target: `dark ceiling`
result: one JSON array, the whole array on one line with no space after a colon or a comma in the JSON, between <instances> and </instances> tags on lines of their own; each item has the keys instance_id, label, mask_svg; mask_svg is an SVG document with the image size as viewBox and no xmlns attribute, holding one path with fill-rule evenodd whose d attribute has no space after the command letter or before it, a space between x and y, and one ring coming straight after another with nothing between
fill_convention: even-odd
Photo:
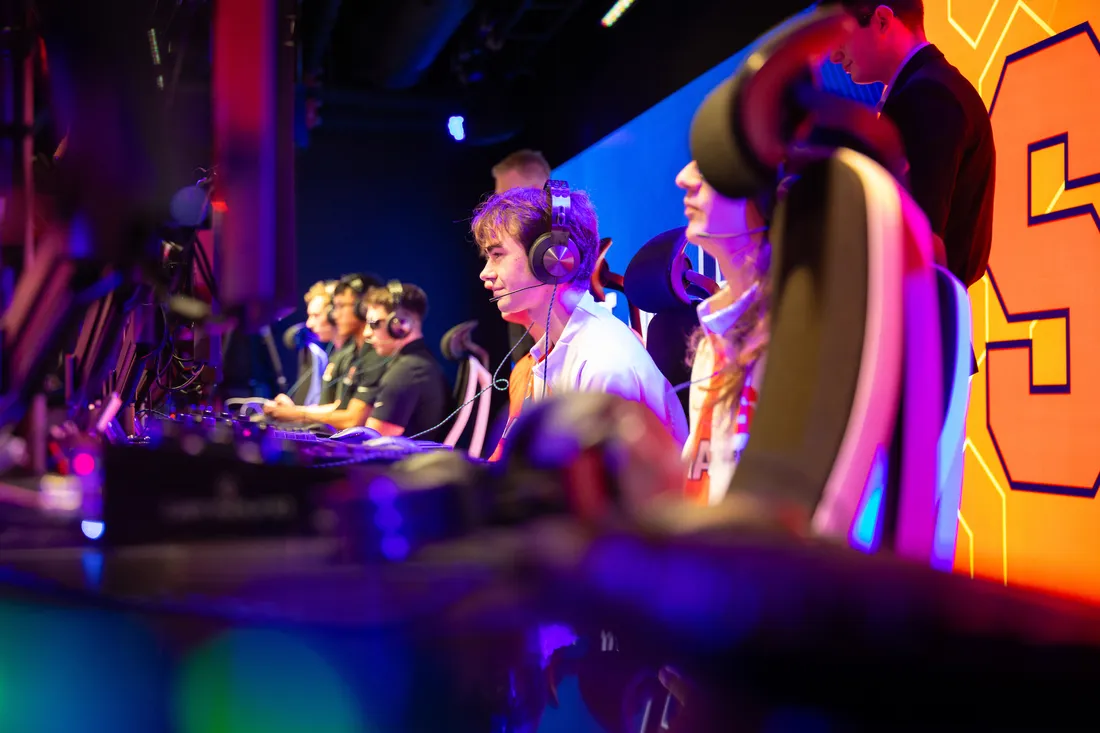
<instances>
[{"instance_id":1,"label":"dark ceiling","mask_svg":"<svg viewBox=\"0 0 1100 733\"><path fill-rule=\"evenodd\" d=\"M559 161L593 142L739 50L767 28L805 6L807 1L771 0L766 3L735 3L728 0L637 0L610 29L599 24L614 0L397 0L370 3L333 0L302 0L303 71L318 75L323 123L317 134L404 129L445 130L447 115L462 114L466 119L469 145L528 139Z\"/></svg>"}]
</instances>

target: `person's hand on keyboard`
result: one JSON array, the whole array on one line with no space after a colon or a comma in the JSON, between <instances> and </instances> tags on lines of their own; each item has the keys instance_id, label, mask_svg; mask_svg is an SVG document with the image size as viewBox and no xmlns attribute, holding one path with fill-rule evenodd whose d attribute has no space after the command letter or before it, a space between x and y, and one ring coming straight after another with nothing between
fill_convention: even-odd
<instances>
[{"instance_id":1,"label":"person's hand on keyboard","mask_svg":"<svg viewBox=\"0 0 1100 733\"><path fill-rule=\"evenodd\" d=\"M273 401L267 401L264 405L264 414L269 418L282 421L294 421L298 418L296 406L292 403L288 405Z\"/></svg>"}]
</instances>

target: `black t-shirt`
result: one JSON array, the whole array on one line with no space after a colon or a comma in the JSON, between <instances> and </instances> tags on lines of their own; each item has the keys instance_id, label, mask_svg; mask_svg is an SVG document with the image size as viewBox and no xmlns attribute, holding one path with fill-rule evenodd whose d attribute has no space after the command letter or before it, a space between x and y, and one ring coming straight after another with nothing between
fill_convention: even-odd
<instances>
[{"instance_id":1,"label":"black t-shirt","mask_svg":"<svg viewBox=\"0 0 1100 733\"><path fill-rule=\"evenodd\" d=\"M339 401L339 409L346 409L353 398L360 399L360 388L368 389L376 387L380 382L385 372L386 366L390 359L380 356L370 344L364 344L349 367L345 376L340 382L337 391L337 397Z\"/></svg>"},{"instance_id":2,"label":"black t-shirt","mask_svg":"<svg viewBox=\"0 0 1100 733\"><path fill-rule=\"evenodd\" d=\"M341 382L346 376L357 354L357 348L354 341L350 341L331 354L322 379L322 390L319 404L326 405L336 402L340 399L338 392Z\"/></svg>"},{"instance_id":3,"label":"black t-shirt","mask_svg":"<svg viewBox=\"0 0 1100 733\"><path fill-rule=\"evenodd\" d=\"M411 437L431 428L435 429L418 437L419 439L439 441L446 435L443 428L435 428L445 417L449 399L449 388L441 367L428 349L422 338L405 345L400 352L389 360L380 379L374 384L368 384L369 375L365 374L363 382L357 385L355 397L372 406L371 417L387 423L402 426L406 437Z\"/></svg>"}]
</instances>

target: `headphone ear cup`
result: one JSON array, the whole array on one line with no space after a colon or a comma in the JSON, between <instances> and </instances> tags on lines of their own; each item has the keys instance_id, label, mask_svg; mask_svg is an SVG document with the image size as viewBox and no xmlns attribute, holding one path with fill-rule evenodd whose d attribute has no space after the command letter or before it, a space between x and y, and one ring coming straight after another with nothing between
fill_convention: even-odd
<instances>
[{"instance_id":1,"label":"headphone ear cup","mask_svg":"<svg viewBox=\"0 0 1100 733\"><path fill-rule=\"evenodd\" d=\"M361 296L355 303L355 314L359 321L367 321L366 304Z\"/></svg>"},{"instance_id":2,"label":"headphone ear cup","mask_svg":"<svg viewBox=\"0 0 1100 733\"><path fill-rule=\"evenodd\" d=\"M336 327L335 307L330 303L326 310L325 316L326 320L331 326Z\"/></svg>"},{"instance_id":3,"label":"headphone ear cup","mask_svg":"<svg viewBox=\"0 0 1100 733\"><path fill-rule=\"evenodd\" d=\"M571 238L567 238L564 244L558 242L552 233L545 233L536 239L529 251L529 262L532 273L543 284L558 284L571 281L580 264L581 259L579 249Z\"/></svg>"},{"instance_id":4,"label":"headphone ear cup","mask_svg":"<svg viewBox=\"0 0 1100 733\"><path fill-rule=\"evenodd\" d=\"M393 338L398 340L402 339L408 335L409 329L406 323L395 314L390 317L387 323L387 328L389 335Z\"/></svg>"}]
</instances>

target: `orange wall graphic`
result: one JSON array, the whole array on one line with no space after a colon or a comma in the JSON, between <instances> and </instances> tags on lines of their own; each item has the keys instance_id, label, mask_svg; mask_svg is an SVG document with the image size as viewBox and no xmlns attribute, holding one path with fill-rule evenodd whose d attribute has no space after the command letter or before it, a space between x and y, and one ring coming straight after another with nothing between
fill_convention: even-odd
<instances>
[{"instance_id":1,"label":"orange wall graphic","mask_svg":"<svg viewBox=\"0 0 1100 733\"><path fill-rule=\"evenodd\" d=\"M927 35L972 82L989 106L997 149L994 238L988 274L970 290L974 339L980 372L973 380L967 431L965 472L955 564L956 571L1016 585L1037 587L1100 602L1100 375L1100 221L1095 203L1100 196L1100 46L1100 0L925 0Z\"/></svg>"}]
</instances>

